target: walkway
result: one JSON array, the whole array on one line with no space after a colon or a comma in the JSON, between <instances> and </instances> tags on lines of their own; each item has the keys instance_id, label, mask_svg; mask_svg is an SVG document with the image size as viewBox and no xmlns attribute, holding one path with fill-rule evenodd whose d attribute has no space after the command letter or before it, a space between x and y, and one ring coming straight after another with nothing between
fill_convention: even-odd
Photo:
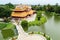
<instances>
[{"instance_id":1,"label":"walkway","mask_svg":"<svg viewBox=\"0 0 60 40\"><path fill-rule=\"evenodd\" d=\"M46 40L46 38L41 35L35 34L29 35L28 33L24 32L24 31L21 25L16 23L14 19L13 22L13 23L16 27L18 31L18 36L17 40ZM31 17L33 18L28 20L30 21L35 20L36 15L35 13L35 16Z\"/></svg>"}]
</instances>

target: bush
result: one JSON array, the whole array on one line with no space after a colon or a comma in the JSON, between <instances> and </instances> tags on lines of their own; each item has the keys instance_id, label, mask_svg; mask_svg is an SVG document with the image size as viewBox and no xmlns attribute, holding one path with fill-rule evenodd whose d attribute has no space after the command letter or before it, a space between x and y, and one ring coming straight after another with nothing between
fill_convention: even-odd
<instances>
[{"instance_id":1,"label":"bush","mask_svg":"<svg viewBox=\"0 0 60 40\"><path fill-rule=\"evenodd\" d=\"M37 11L37 14L36 19L39 20L40 20L40 19L42 15L41 14L42 12L41 11Z\"/></svg>"},{"instance_id":2,"label":"bush","mask_svg":"<svg viewBox=\"0 0 60 40\"><path fill-rule=\"evenodd\" d=\"M4 22L8 22L6 23L10 22L11 19L9 18L4 17Z\"/></svg>"},{"instance_id":3,"label":"bush","mask_svg":"<svg viewBox=\"0 0 60 40\"><path fill-rule=\"evenodd\" d=\"M2 32L1 32L4 38L13 37L15 35L13 30L11 29L5 29L7 30L2 30Z\"/></svg>"},{"instance_id":4,"label":"bush","mask_svg":"<svg viewBox=\"0 0 60 40\"><path fill-rule=\"evenodd\" d=\"M28 23L29 26L35 26L35 25L39 26L43 24L47 21L45 17L42 16L40 19L41 20L36 20Z\"/></svg>"},{"instance_id":5,"label":"bush","mask_svg":"<svg viewBox=\"0 0 60 40\"><path fill-rule=\"evenodd\" d=\"M47 21L45 17L44 17L40 18L41 25L42 24L43 24Z\"/></svg>"},{"instance_id":6,"label":"bush","mask_svg":"<svg viewBox=\"0 0 60 40\"><path fill-rule=\"evenodd\" d=\"M24 28L25 32L28 28L28 22L25 20L24 19L21 23L21 26Z\"/></svg>"}]
</instances>

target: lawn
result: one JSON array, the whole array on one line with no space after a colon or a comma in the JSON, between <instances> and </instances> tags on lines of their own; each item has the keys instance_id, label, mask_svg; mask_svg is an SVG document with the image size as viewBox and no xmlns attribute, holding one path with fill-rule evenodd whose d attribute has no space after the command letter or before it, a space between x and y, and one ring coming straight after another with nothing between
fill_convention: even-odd
<instances>
[{"instance_id":1,"label":"lawn","mask_svg":"<svg viewBox=\"0 0 60 40\"><path fill-rule=\"evenodd\" d=\"M7 23L6 27L3 29L7 29L16 28L14 27L16 26L11 23Z\"/></svg>"},{"instance_id":2,"label":"lawn","mask_svg":"<svg viewBox=\"0 0 60 40\"><path fill-rule=\"evenodd\" d=\"M15 28L15 24L14 26L11 22L9 23L1 23L0 21L0 30L4 29L8 29Z\"/></svg>"}]
</instances>

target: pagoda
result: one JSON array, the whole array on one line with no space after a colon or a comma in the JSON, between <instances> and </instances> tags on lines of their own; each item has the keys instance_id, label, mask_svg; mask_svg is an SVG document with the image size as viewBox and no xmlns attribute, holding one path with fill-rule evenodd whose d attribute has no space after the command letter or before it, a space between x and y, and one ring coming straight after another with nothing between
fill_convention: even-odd
<instances>
[{"instance_id":1,"label":"pagoda","mask_svg":"<svg viewBox=\"0 0 60 40\"><path fill-rule=\"evenodd\" d=\"M23 5L19 5L14 8L16 9L13 9L13 11L11 15L12 18L27 18L25 17L30 16L34 14L35 12L35 10L33 10L32 11L31 6Z\"/></svg>"}]
</instances>

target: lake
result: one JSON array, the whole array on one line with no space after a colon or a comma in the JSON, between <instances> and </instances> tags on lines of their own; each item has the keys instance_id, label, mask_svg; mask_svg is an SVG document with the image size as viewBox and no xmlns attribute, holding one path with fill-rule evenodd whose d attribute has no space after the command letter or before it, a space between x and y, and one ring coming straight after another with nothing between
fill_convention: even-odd
<instances>
[{"instance_id":1,"label":"lake","mask_svg":"<svg viewBox=\"0 0 60 40\"><path fill-rule=\"evenodd\" d=\"M39 31L44 33L48 35L54 40L60 40L60 16L46 16L47 18L47 22L44 24L40 26L32 26L28 28L28 32L34 31L35 32L39 32Z\"/></svg>"},{"instance_id":2,"label":"lake","mask_svg":"<svg viewBox=\"0 0 60 40\"><path fill-rule=\"evenodd\" d=\"M27 30L28 32L32 32L33 31L33 32L42 32L48 35L54 40L60 40L60 16L49 16L49 15L46 15L47 21L46 23L40 26L32 26L28 28L28 30ZM11 36L11 35L8 34L9 36L8 36L7 37L5 36L5 38L4 37L5 34L2 33L2 31L0 30L0 40L8 40L10 35ZM13 31L14 32L14 35L12 35L12 36L17 36L17 30L16 29L13 29L13 30L12 29L10 31ZM8 30L7 30L8 31ZM9 33L9 32L8 32ZM6 39L5 39L6 38Z\"/></svg>"}]
</instances>

